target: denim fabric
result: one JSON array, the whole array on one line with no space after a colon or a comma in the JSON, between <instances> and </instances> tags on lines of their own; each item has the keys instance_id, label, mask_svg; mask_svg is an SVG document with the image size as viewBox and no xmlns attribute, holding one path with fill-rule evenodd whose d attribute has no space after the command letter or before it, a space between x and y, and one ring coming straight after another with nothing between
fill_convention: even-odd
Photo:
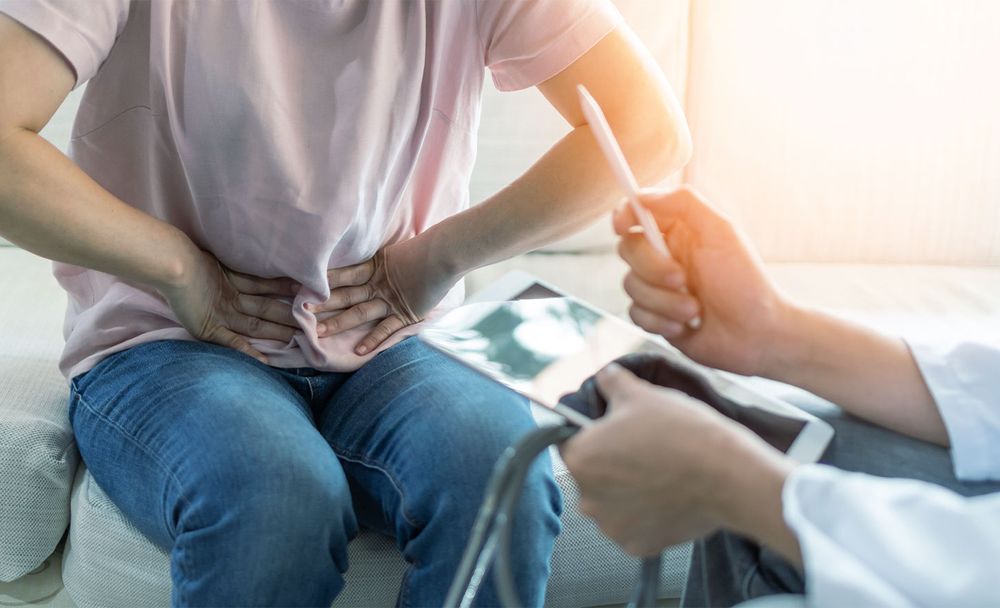
<instances>
[{"instance_id":1,"label":"denim fabric","mask_svg":"<svg viewBox=\"0 0 1000 608\"><path fill-rule=\"evenodd\" d=\"M802 407L831 424L835 431L833 440L820 462L848 471L865 473L878 476L914 479L939 485L965 496L971 496L1000 491L1000 483L959 481L955 476L949 451L944 448L878 427L851 416L831 405L817 402ZM789 593L804 593L806 584L800 572L775 552L730 532L720 532L695 542L689 574L682 601L684 607L730 606L761 596Z\"/></svg>"},{"instance_id":2,"label":"denim fabric","mask_svg":"<svg viewBox=\"0 0 1000 608\"><path fill-rule=\"evenodd\" d=\"M464 548L493 465L502 451L535 426L525 400L411 338L384 352L354 374L270 368L230 349L187 340L146 343L109 357L72 381L70 417L83 459L99 485L140 531L171 554L174 606L328 606L344 585L347 544L362 527L393 536L410 566L397 600L401 606L440 606ZM561 498L547 457L539 460L530 474L514 527L513 564L524 605L542 605L553 542L558 532ZM498 604L491 580L481 590L481 604Z\"/></svg>"}]
</instances>

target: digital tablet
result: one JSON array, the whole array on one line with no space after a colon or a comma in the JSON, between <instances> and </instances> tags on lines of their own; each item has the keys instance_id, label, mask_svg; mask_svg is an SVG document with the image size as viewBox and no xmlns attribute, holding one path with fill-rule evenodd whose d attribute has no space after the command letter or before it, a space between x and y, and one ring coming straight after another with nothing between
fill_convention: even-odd
<instances>
[{"instance_id":1,"label":"digital tablet","mask_svg":"<svg viewBox=\"0 0 1000 608\"><path fill-rule=\"evenodd\" d=\"M577 392L585 381L613 360L639 353L654 354L666 358L673 367L696 379L698 384L709 387L736 407L715 408L743 424L797 461L814 462L819 459L833 435L833 429L823 421L792 405L754 390L738 376L705 367L692 361L660 337L651 335L632 324L600 310L526 273L514 271L475 295L464 305L429 323L420 333L420 338L431 346L580 426L591 424L590 418L563 402L567 396Z\"/></svg>"}]
</instances>

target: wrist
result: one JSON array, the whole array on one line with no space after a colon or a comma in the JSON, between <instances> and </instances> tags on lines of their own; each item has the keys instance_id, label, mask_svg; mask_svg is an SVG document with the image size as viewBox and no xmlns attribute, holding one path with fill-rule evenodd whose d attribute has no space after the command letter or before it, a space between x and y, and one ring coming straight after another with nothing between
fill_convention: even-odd
<instances>
[{"instance_id":1,"label":"wrist","mask_svg":"<svg viewBox=\"0 0 1000 608\"><path fill-rule=\"evenodd\" d=\"M774 380L794 384L795 371L805 368L813 357L812 353L817 322L817 312L790 302L782 301L779 305L779 311L772 326L763 339L762 344L766 345L758 375Z\"/></svg>"},{"instance_id":2,"label":"wrist","mask_svg":"<svg viewBox=\"0 0 1000 608\"><path fill-rule=\"evenodd\" d=\"M440 282L449 282L454 283L479 266L474 265L473 256L469 255L468 250L462 243L455 240L449 230L447 219L413 238L414 243L420 246L419 254L427 261L426 267L435 275L431 279Z\"/></svg>"},{"instance_id":3,"label":"wrist","mask_svg":"<svg viewBox=\"0 0 1000 608\"><path fill-rule=\"evenodd\" d=\"M164 249L164 255L159 258L160 262L154 270L149 282L157 291L165 294L183 289L190 284L200 261L201 251L183 232L178 229L171 227Z\"/></svg>"},{"instance_id":4,"label":"wrist","mask_svg":"<svg viewBox=\"0 0 1000 608\"><path fill-rule=\"evenodd\" d=\"M770 546L784 552L787 546L794 543L794 536L784 520L782 499L785 483L796 465L792 460L770 447L744 429L739 429L745 436L744 441L732 441L727 455L728 465L720 474L719 487L727 490L718 494L715 512L719 526L751 539L760 544Z\"/></svg>"}]
</instances>

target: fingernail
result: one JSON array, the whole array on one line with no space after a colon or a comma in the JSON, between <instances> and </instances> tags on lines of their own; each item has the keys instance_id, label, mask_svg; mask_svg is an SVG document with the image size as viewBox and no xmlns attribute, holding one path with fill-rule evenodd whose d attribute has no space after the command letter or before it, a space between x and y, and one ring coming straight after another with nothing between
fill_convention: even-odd
<instances>
[{"instance_id":1,"label":"fingernail","mask_svg":"<svg viewBox=\"0 0 1000 608\"><path fill-rule=\"evenodd\" d=\"M309 311L313 311L315 307L315 305L311 303L305 303L304 306L305 310Z\"/></svg>"},{"instance_id":2,"label":"fingernail","mask_svg":"<svg viewBox=\"0 0 1000 608\"><path fill-rule=\"evenodd\" d=\"M663 335L666 337L675 337L680 334L683 330L683 326L677 323L672 322L664 323L663 330Z\"/></svg>"},{"instance_id":3,"label":"fingernail","mask_svg":"<svg viewBox=\"0 0 1000 608\"><path fill-rule=\"evenodd\" d=\"M326 325L322 323L321 323L317 325L317 333L321 335L325 333L326 333L327 329Z\"/></svg>"},{"instance_id":4,"label":"fingernail","mask_svg":"<svg viewBox=\"0 0 1000 608\"><path fill-rule=\"evenodd\" d=\"M368 347L364 345L359 345L356 350L358 355L363 355L367 353L368 351Z\"/></svg>"}]
</instances>

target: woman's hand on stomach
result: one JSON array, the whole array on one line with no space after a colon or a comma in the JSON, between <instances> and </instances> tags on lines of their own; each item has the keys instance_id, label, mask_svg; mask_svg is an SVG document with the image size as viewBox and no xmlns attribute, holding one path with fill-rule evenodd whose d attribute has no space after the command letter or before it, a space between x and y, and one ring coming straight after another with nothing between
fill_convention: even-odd
<instances>
[{"instance_id":1,"label":"woman's hand on stomach","mask_svg":"<svg viewBox=\"0 0 1000 608\"><path fill-rule=\"evenodd\" d=\"M236 272L224 266L208 252L198 250L188 263L182 277L171 285L159 289L183 326L197 339L232 348L267 364L267 358L250 344L248 338L259 338L290 342L299 329L298 323L293 319L290 301L296 294L300 286L290 278L267 279Z\"/></svg>"},{"instance_id":2,"label":"woman's hand on stomach","mask_svg":"<svg viewBox=\"0 0 1000 608\"><path fill-rule=\"evenodd\" d=\"M317 304L306 304L306 309L315 314L337 312L316 325L318 336L324 337L343 332L371 322L376 322L375 326L355 347L355 354L363 355L371 352L396 332L423 319L444 297L460 278L445 269L444 265L436 263L428 250L428 244L421 235L383 248L373 257L356 265L328 270L330 297L324 302Z\"/></svg>"}]
</instances>

